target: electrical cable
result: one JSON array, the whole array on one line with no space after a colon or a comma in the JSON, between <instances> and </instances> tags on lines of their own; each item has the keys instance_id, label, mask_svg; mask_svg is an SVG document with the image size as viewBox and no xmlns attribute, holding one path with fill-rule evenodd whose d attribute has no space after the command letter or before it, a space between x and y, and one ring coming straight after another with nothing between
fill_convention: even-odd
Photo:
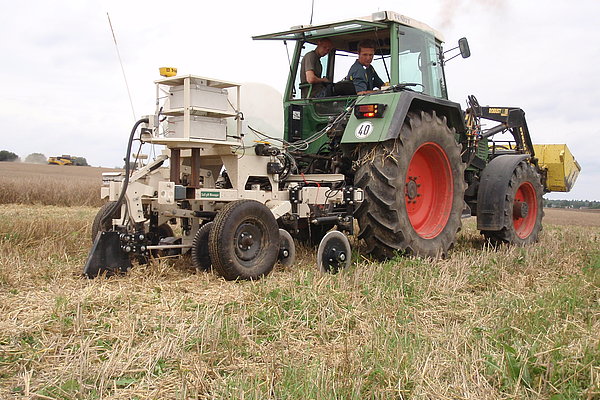
<instances>
[{"instance_id":1,"label":"electrical cable","mask_svg":"<svg viewBox=\"0 0 600 400\"><path fill-rule=\"evenodd\" d=\"M137 128L143 123L149 123L149 118L142 118L135 123L133 127L129 138L128 143L125 160L125 176L119 197L115 203L110 209L102 218L100 222L100 226L103 226L104 222L115 213L116 210L122 205L129 182L130 167L129 160L131 156L132 145Z\"/></svg>"}]
</instances>

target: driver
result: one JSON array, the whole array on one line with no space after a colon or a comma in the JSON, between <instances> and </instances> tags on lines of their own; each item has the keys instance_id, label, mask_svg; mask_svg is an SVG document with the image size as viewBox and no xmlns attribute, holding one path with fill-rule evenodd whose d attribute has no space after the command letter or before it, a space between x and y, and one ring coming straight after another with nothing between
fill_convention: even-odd
<instances>
[{"instance_id":1,"label":"driver","mask_svg":"<svg viewBox=\"0 0 600 400\"><path fill-rule=\"evenodd\" d=\"M351 80L354 84L357 94L361 95L376 92L372 89L381 87L385 84L378 75L371 64L375 53L375 48L376 44L373 40L367 39L358 43L358 58L355 63L351 66L346 79Z\"/></svg>"}]
</instances>

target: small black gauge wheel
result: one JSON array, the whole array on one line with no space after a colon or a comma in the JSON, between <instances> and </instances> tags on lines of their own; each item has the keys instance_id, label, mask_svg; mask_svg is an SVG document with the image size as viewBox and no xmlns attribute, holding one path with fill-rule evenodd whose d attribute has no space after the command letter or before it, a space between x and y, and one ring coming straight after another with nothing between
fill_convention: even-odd
<instances>
[{"instance_id":1,"label":"small black gauge wheel","mask_svg":"<svg viewBox=\"0 0 600 400\"><path fill-rule=\"evenodd\" d=\"M348 238L341 231L330 231L324 236L319 245L317 253L317 264L321 272L326 273L336 273L343 269L347 268L351 263L351 248Z\"/></svg>"}]
</instances>

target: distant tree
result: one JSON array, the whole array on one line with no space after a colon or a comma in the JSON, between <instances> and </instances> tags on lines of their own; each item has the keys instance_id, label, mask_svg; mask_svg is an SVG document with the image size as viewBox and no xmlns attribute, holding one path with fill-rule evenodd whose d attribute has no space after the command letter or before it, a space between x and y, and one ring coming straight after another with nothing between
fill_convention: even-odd
<instances>
[{"instance_id":1,"label":"distant tree","mask_svg":"<svg viewBox=\"0 0 600 400\"><path fill-rule=\"evenodd\" d=\"M17 154L14 153L6 150L2 150L1 152L0 150L0 162L3 161L13 162L14 161L20 161L20 160Z\"/></svg>"},{"instance_id":2,"label":"distant tree","mask_svg":"<svg viewBox=\"0 0 600 400\"><path fill-rule=\"evenodd\" d=\"M31 153L25 158L25 162L28 163L41 164L45 164L47 163L47 159L45 155L41 153Z\"/></svg>"},{"instance_id":3,"label":"distant tree","mask_svg":"<svg viewBox=\"0 0 600 400\"><path fill-rule=\"evenodd\" d=\"M73 163L77 166L89 166L89 165L84 157L74 157Z\"/></svg>"}]
</instances>

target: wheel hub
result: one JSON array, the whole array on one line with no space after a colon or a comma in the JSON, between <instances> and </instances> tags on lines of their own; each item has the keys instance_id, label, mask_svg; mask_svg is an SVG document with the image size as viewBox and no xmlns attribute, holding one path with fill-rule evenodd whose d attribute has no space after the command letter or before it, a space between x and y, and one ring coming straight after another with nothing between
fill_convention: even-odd
<instances>
[{"instance_id":1,"label":"wheel hub","mask_svg":"<svg viewBox=\"0 0 600 400\"><path fill-rule=\"evenodd\" d=\"M237 229L236 240L236 252L239 258L246 261L254 259L261 252L261 231L257 226L251 223L244 223Z\"/></svg>"},{"instance_id":2,"label":"wheel hub","mask_svg":"<svg viewBox=\"0 0 600 400\"><path fill-rule=\"evenodd\" d=\"M328 253L327 257L328 257L329 262L336 266L336 267L341 263L345 262L345 261L347 257L346 253L342 250L339 250L335 248L337 247L332 247Z\"/></svg>"},{"instance_id":3,"label":"wheel hub","mask_svg":"<svg viewBox=\"0 0 600 400\"><path fill-rule=\"evenodd\" d=\"M320 244L317 253L317 263L321 272L336 273L344 268L348 267L351 261L351 250L349 242L346 236L342 233L338 231L331 231L326 234Z\"/></svg>"},{"instance_id":4,"label":"wheel hub","mask_svg":"<svg viewBox=\"0 0 600 400\"><path fill-rule=\"evenodd\" d=\"M239 245L240 249L246 250L250 248L254 243L254 242L253 238L251 234L246 232L242 232L240 236Z\"/></svg>"},{"instance_id":5,"label":"wheel hub","mask_svg":"<svg viewBox=\"0 0 600 400\"><path fill-rule=\"evenodd\" d=\"M536 220L538 212L538 202L535 188L534 187L531 182L525 181L518 188L515 194L513 205L513 225L516 233L519 238L524 239L528 237L534 230L536 225Z\"/></svg>"},{"instance_id":6,"label":"wheel hub","mask_svg":"<svg viewBox=\"0 0 600 400\"><path fill-rule=\"evenodd\" d=\"M409 181L406 184L406 196L407 196L409 200L413 200L417 197L421 195L418 194L418 187L421 186L416 183L416 177L409 177Z\"/></svg>"},{"instance_id":7,"label":"wheel hub","mask_svg":"<svg viewBox=\"0 0 600 400\"><path fill-rule=\"evenodd\" d=\"M513 217L516 218L526 218L529 212L529 208L527 202L515 201L513 207Z\"/></svg>"}]
</instances>

